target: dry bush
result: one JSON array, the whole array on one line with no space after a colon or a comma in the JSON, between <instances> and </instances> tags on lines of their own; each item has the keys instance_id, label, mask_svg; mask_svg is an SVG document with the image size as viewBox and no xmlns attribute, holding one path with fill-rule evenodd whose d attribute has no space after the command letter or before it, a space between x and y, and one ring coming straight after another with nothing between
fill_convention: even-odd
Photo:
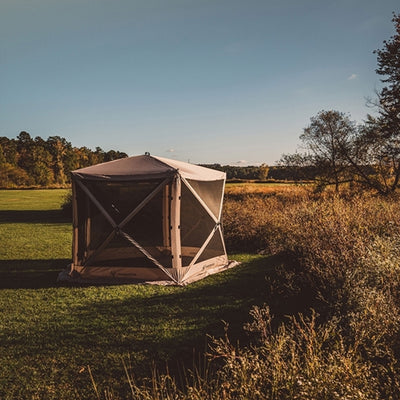
<instances>
[{"instance_id":1,"label":"dry bush","mask_svg":"<svg viewBox=\"0 0 400 400\"><path fill-rule=\"evenodd\" d=\"M232 399L311 399L378 399L380 394L377 381L373 374L369 363L364 362L353 346L347 346L338 332L338 322L333 320L326 324L318 325L314 314L309 318L305 318L301 315L280 326L276 333L272 327L272 317L268 307L254 307L251 313L255 320L245 328L258 334L257 346L241 348L232 345L227 337L213 342L213 356L223 358L223 366L218 374L221 383L221 398Z\"/></svg>"},{"instance_id":2,"label":"dry bush","mask_svg":"<svg viewBox=\"0 0 400 400\"><path fill-rule=\"evenodd\" d=\"M186 373L183 386L178 385L176 379L167 374L159 375L155 372L152 378L140 386L127 373L132 399L198 400L209 399L238 400L259 400L263 399L278 400L323 400L327 399L372 400L381 398L381 389L374 373L372 364L364 361L353 345L347 345L338 331L338 321L334 320L322 325L318 325L315 313L308 318L301 316L291 318L286 324L281 324L276 331L272 326L272 318L268 306L253 308L251 312L254 321L245 326L247 330L256 335L257 341L252 347L241 347L230 343L228 336L218 339L213 339L209 359L205 373L198 370ZM115 399L111 392L105 392L105 399Z\"/></svg>"},{"instance_id":3,"label":"dry bush","mask_svg":"<svg viewBox=\"0 0 400 400\"><path fill-rule=\"evenodd\" d=\"M179 386L170 375L156 376L146 385L137 385L131 382L132 398L155 399L307 399L400 399L400 207L398 198L382 198L366 194L342 197L327 194L322 197L296 189L271 193L227 193L224 214L225 238L230 251L262 251L267 254L285 254L285 262L271 271L266 278L269 283L268 306L254 307L251 313L254 320L245 327L254 343L248 346L233 345L227 336L212 340L207 373L187 372L184 384ZM271 315L271 307L277 316L274 320ZM294 306L288 307L290 300Z\"/></svg>"},{"instance_id":4,"label":"dry bush","mask_svg":"<svg viewBox=\"0 0 400 400\"><path fill-rule=\"evenodd\" d=\"M308 312L300 307L307 305L317 310L320 324L330 323L335 318L338 322L337 329L343 342L367 365L379 385L382 398L400 398L399 366L400 346L400 209L398 198L382 198L367 194L345 197L327 195L320 199L306 192L303 196L296 194L290 198L286 196L251 196L239 198L227 198L225 214L225 229L228 246L237 246L242 250L263 250L271 254L282 252L291 255L284 268L277 269L274 277L269 277L271 290L281 303L292 295L298 306L297 311ZM308 302L303 301L308 296Z\"/></svg>"},{"instance_id":5,"label":"dry bush","mask_svg":"<svg viewBox=\"0 0 400 400\"><path fill-rule=\"evenodd\" d=\"M229 191L225 194L223 220L224 226L224 235L227 247L230 252L251 251L258 251L264 249L268 249L271 253L270 243L273 238L278 239L284 232L280 231L286 227L281 226L281 216L286 210L290 209L297 203L309 198L310 194L299 187L292 186L284 189L271 191L267 190L252 191L245 188L239 188L233 191Z\"/></svg>"}]
</instances>

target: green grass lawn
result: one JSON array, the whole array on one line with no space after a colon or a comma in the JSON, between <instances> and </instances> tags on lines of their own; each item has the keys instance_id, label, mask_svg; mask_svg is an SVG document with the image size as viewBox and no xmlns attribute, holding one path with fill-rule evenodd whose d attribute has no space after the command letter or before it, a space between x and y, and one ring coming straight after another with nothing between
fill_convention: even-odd
<instances>
[{"instance_id":1,"label":"green grass lawn","mask_svg":"<svg viewBox=\"0 0 400 400\"><path fill-rule=\"evenodd\" d=\"M57 273L70 262L72 232L70 222L61 214L60 207L66 190L0 191L0 399L55 399L94 398L94 393L88 371L89 365L100 388L112 387L117 393L128 393L128 386L124 378L123 360L129 363L135 376L149 376L153 360L163 366L167 362L174 369L177 364L190 362L194 349L201 352L205 347L207 334L219 336L224 334L224 320L230 323L230 333L234 339L244 340L242 325L248 318L248 312L253 304L261 304L265 299L267 288L264 276L274 261L261 256L235 255L235 259L244 262L238 267L210 277L186 287L163 287L146 285L90 286L63 286L56 284Z\"/></svg>"}]
</instances>

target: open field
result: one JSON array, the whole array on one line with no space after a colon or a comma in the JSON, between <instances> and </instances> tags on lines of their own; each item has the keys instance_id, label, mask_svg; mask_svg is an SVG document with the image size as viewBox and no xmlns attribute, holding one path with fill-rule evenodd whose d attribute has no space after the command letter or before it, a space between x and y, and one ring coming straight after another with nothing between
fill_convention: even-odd
<instances>
[{"instance_id":1,"label":"open field","mask_svg":"<svg viewBox=\"0 0 400 400\"><path fill-rule=\"evenodd\" d=\"M286 193L292 192L304 187L304 185L289 183L272 183L256 182L236 183L232 183L228 182L225 188L225 192L227 195L248 194L263 194Z\"/></svg>"},{"instance_id":2,"label":"open field","mask_svg":"<svg viewBox=\"0 0 400 400\"><path fill-rule=\"evenodd\" d=\"M265 186L227 185L224 213L224 234L231 257L243 262L240 266L182 288L135 285L105 286L58 286L55 281L58 271L69 262L71 226L58 209L63 191L0 192L0 233L2 240L0 268L0 399L157 399L202 400L206 398L225 399L318 400L338 398L360 400L400 398L400 202L397 196L387 198L368 193L337 195L328 192L322 196L296 186ZM200 355L206 348L211 366L207 373L194 374L194 380L184 380L189 376L186 367L199 366L201 361L193 361L193 353ZM153 361L162 372L168 362L170 375L150 378ZM127 381L125 366L136 381ZM91 370L99 392L98 396L91 381ZM230 323L227 337L223 321Z\"/></svg>"},{"instance_id":3,"label":"open field","mask_svg":"<svg viewBox=\"0 0 400 400\"><path fill-rule=\"evenodd\" d=\"M162 364L167 361L172 367L192 359L193 350L203 351L206 341L206 333L221 336L225 330L222 320L229 320L233 336L240 337L242 323L247 320L250 307L263 301L265 283L263 276L270 265L260 256L236 256L245 263L236 269L212 277L184 288L129 285L89 287L65 287L55 284L58 272L69 263L71 240L71 225L59 211L65 190L0 191L0 399L28 398L59 399L88 398L94 394L88 371L89 365L100 387L110 386L119 391L124 383L123 360L130 363L136 375L149 376L153 359ZM246 286L241 285L244 278Z\"/></svg>"}]
</instances>

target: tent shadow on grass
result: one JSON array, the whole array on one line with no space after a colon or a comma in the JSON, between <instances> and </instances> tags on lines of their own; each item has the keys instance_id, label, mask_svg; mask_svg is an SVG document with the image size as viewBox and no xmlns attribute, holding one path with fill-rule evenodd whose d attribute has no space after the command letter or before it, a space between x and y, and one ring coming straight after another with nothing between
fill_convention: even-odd
<instances>
[{"instance_id":1,"label":"tent shadow on grass","mask_svg":"<svg viewBox=\"0 0 400 400\"><path fill-rule=\"evenodd\" d=\"M262 304L268 297L265 276L279 260L274 257L263 257L189 285L184 287L171 286L163 287L148 285L139 289L132 287L132 296L129 295L129 287L125 285L124 294L121 298L107 298L92 289L93 301L82 304L78 301L69 309L67 317L55 316L50 330L46 327L47 337L42 346L32 346L29 350L30 357L37 358L56 350L62 360L71 352L77 355L71 364L84 365L91 359L98 360L90 366L94 369L102 368L108 371L105 375L119 377L123 374L121 358L124 354L134 354L139 362L132 367L140 369L136 373L145 375L149 373L154 360L158 360L161 366L168 360L172 367L178 363L181 365L193 362L193 351L200 352L204 351L207 335L220 336L224 334L224 321L229 322L229 330L235 339L244 338L242 326L249 318L249 311L253 304ZM57 272L54 266L66 260L50 260L28 261L14 260L14 268L20 275L27 275L26 281L19 281L19 287L50 287ZM39 339L43 334L43 325L30 326L30 337ZM76 287L61 287L60 295L66 295L69 290L76 291ZM15 280L8 276L8 287L15 287ZM98 354L104 354L105 348L110 356L98 358ZM39 284L39 278L43 280L44 284ZM19 339L14 336L14 341Z\"/></svg>"},{"instance_id":2,"label":"tent shadow on grass","mask_svg":"<svg viewBox=\"0 0 400 400\"><path fill-rule=\"evenodd\" d=\"M56 284L57 277L59 273L70 261L69 259L25 260L0 260L0 289L17 289L28 288L32 289L47 288L60 286Z\"/></svg>"},{"instance_id":3,"label":"tent shadow on grass","mask_svg":"<svg viewBox=\"0 0 400 400\"><path fill-rule=\"evenodd\" d=\"M238 341L242 344L250 342L250 337L243 327L251 318L249 312L254 305L271 305L276 317L274 324L278 325L290 315L295 315L311 306L312 298L301 293L293 295L282 286L271 292L270 282L276 282L276 268L285 267L292 261L284 254L256 259L243 265L205 279L185 287L170 287L168 293L162 292L158 295L155 290L151 296L133 296L127 299L102 300L90 303L90 307L76 307L74 311L82 321L90 319L92 315L112 316L115 324L99 325L95 328L106 337L114 337L116 341L107 344L111 353L123 353L127 351L137 354L145 354L144 361L140 356L138 364L132 364L136 375L149 374L153 360L158 360L158 366L165 367L165 361L173 371L178 366L193 366L193 353L200 354L207 348L207 336L220 337L224 335L226 322L230 339L234 345ZM120 338L116 331L121 320L128 330ZM101 342L92 341L91 345L101 351L102 347ZM171 320L172 326L164 321ZM114 368L110 367L110 374Z\"/></svg>"},{"instance_id":4,"label":"tent shadow on grass","mask_svg":"<svg viewBox=\"0 0 400 400\"><path fill-rule=\"evenodd\" d=\"M66 223L71 222L71 218L63 214L62 210L0 210L0 223Z\"/></svg>"},{"instance_id":5,"label":"tent shadow on grass","mask_svg":"<svg viewBox=\"0 0 400 400\"><path fill-rule=\"evenodd\" d=\"M170 286L166 287L152 286L116 285L115 289L103 286L78 289L80 285L51 290L48 296L58 298L62 306L65 297L68 305L60 308L49 305L46 312L29 327L29 335L24 331L10 331L5 346L22 348L29 366L27 372L51 377L55 381L68 387L79 387L82 393L92 391L90 379L87 373L80 373L82 366L89 365L98 384L102 387L112 387L118 392L124 393L124 369L122 360L130 364L136 377L150 376L153 362L163 371L166 361L172 373L178 373L185 367L193 367L193 354L201 355L207 347L207 334L218 338L224 335L224 320L229 324L229 336L234 345L238 339L243 345L249 338L242 325L250 320L249 311L253 305L274 304L283 307L280 319L293 311L286 308L291 301L295 308L300 306L297 298L288 299L288 293L279 281L278 269L287 267L291 261L282 255L254 257L235 268L216 274L184 287ZM65 265L66 259L52 260L13 260L0 262L0 281L11 288L19 274L26 275L26 281L18 281L19 286L42 288L55 286L55 278L59 267ZM47 363L38 364L35 360L47 360L49 356L54 359L56 368ZM5 277L6 270L10 275Z\"/></svg>"}]
</instances>

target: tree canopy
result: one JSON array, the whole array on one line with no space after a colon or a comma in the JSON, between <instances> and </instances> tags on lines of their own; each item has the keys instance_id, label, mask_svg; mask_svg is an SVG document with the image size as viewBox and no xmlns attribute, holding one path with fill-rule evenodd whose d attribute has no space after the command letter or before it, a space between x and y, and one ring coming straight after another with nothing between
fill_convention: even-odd
<instances>
[{"instance_id":1,"label":"tree canopy","mask_svg":"<svg viewBox=\"0 0 400 400\"><path fill-rule=\"evenodd\" d=\"M0 186L5 188L25 186L66 186L70 181L70 171L87 166L120 158L127 157L126 153L113 150L105 152L98 146L94 152L86 147L74 147L66 139L59 136L52 136L45 140L38 136L33 139L27 131L23 131L15 138L0 137Z\"/></svg>"},{"instance_id":2,"label":"tree canopy","mask_svg":"<svg viewBox=\"0 0 400 400\"><path fill-rule=\"evenodd\" d=\"M394 14L392 20L395 26L395 35L383 43L383 48L375 51L378 66L376 70L384 86L377 94L378 98L376 102L378 115L374 117L368 114L363 124L357 125L344 113L332 110L319 112L316 116L311 118L310 124L300 137L305 149L305 153L283 155L279 164L288 168L296 169L309 174L306 178L317 180L321 186L334 185L337 192L342 183L349 182L358 184L373 189L382 194L389 194L396 190L400 181L400 14Z\"/></svg>"}]
</instances>

